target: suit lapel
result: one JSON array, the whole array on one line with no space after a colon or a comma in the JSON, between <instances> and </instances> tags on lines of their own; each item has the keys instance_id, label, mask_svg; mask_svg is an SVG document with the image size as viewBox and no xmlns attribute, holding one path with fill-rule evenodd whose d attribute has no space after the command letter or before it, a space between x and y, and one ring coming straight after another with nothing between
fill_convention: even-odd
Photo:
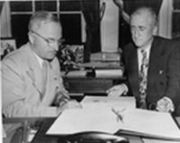
<instances>
[{"instance_id":1,"label":"suit lapel","mask_svg":"<svg viewBox=\"0 0 180 143\"><path fill-rule=\"evenodd\" d=\"M155 77L156 70L158 66L157 64L159 63L158 61L160 60L161 48L159 47L159 43L157 39L155 38L154 38L151 48L149 60L149 64L148 75L147 93L149 93L151 92L149 87L149 85L153 85L157 79ZM146 94L148 95L150 94Z\"/></svg>"},{"instance_id":2,"label":"suit lapel","mask_svg":"<svg viewBox=\"0 0 180 143\"><path fill-rule=\"evenodd\" d=\"M137 53L137 49L133 47L131 52L132 54L130 58L129 56L130 62L130 63L129 67L131 72L129 76L130 76L129 78L131 85L131 87L133 91L134 96L138 96L139 95L138 88L139 90L139 85L138 81L139 83L138 73L139 69L138 71L138 62Z\"/></svg>"},{"instance_id":3,"label":"suit lapel","mask_svg":"<svg viewBox=\"0 0 180 143\"><path fill-rule=\"evenodd\" d=\"M40 64L39 64L37 59L33 53L33 52L29 47L28 50L27 50L29 58L27 59L29 59L28 62L28 71L26 72L29 72L31 77L32 83L35 85L33 85L36 89L37 90L39 91L37 92L41 91L41 76L42 78L41 71L42 73L41 69Z\"/></svg>"}]
</instances>

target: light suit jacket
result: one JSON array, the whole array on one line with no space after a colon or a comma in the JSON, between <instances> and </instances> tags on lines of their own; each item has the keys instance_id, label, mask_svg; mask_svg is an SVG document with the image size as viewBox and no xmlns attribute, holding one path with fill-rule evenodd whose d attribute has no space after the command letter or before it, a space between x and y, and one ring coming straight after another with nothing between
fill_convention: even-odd
<instances>
[{"instance_id":1,"label":"light suit jacket","mask_svg":"<svg viewBox=\"0 0 180 143\"><path fill-rule=\"evenodd\" d=\"M154 37L154 39L151 47L148 72L148 76L147 91L147 97L146 99L148 104L148 108L152 108L153 106L155 107L158 100L165 96L169 97L173 102L176 108L176 113L180 115L180 46L179 42L177 42L158 37ZM140 98L139 95L139 85L138 80L139 82L138 73L138 66L137 47L135 47L135 45L131 43L124 48L123 54L125 67L126 71L125 71L127 78L127 84L131 94L135 96L137 103L137 107Z\"/></svg>"},{"instance_id":2,"label":"light suit jacket","mask_svg":"<svg viewBox=\"0 0 180 143\"><path fill-rule=\"evenodd\" d=\"M38 61L30 47L29 42L23 46L18 50L14 51L5 57L2 62L2 106L3 114L8 117L32 117L36 116L40 117L45 116L57 116L56 107L50 107L55 97L56 92L60 91L65 92L60 73L60 69L58 60L56 58L52 61L48 67L48 77L47 82L46 91L42 99L40 97L40 93L41 81L42 73L40 65Z\"/></svg>"}]
</instances>

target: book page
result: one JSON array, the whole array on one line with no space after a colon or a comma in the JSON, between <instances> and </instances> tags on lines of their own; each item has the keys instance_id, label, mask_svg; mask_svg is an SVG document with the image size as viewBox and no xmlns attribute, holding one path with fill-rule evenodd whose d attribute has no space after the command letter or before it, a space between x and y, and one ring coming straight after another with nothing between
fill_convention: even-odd
<instances>
[{"instance_id":1,"label":"book page","mask_svg":"<svg viewBox=\"0 0 180 143\"><path fill-rule=\"evenodd\" d=\"M118 101L119 100L113 101L115 100L110 98L98 97L96 100L95 97L86 97L82 102L82 109L73 109L65 110L56 120L50 128L46 134L53 135L61 135L72 134L76 133L93 131L102 132L113 134L119 131L122 133L157 139L173 140L180 141L180 131L175 122L169 113L166 113L154 111L139 109L135 109L134 105L132 106L128 105L127 101L128 101L125 97Z\"/></svg>"},{"instance_id":2,"label":"book page","mask_svg":"<svg viewBox=\"0 0 180 143\"><path fill-rule=\"evenodd\" d=\"M128 97L114 98L110 97L94 96L87 96L81 101L82 109L75 109L65 110L58 118L52 126L47 133L48 134L70 134L82 132L87 131L98 131L102 132L111 133L113 134L118 131L119 127L121 126L121 122L117 120L117 116L113 111L112 113L112 109L124 111L126 109L130 108L135 109L135 101L134 97Z\"/></svg>"},{"instance_id":3,"label":"book page","mask_svg":"<svg viewBox=\"0 0 180 143\"><path fill-rule=\"evenodd\" d=\"M47 134L58 135L62 135L78 133L83 132L89 131L87 132L93 131L109 133L113 134L118 131L119 127L119 121L117 121L117 116L108 108L106 106L100 105L100 107L99 108L99 104L95 104L91 109L90 106L86 106L85 108L79 109L75 109L65 110L57 119L54 123L50 128L47 133Z\"/></svg>"},{"instance_id":4,"label":"book page","mask_svg":"<svg viewBox=\"0 0 180 143\"><path fill-rule=\"evenodd\" d=\"M169 113L160 112L147 110L139 109L137 109L133 110L127 110L123 117L124 123L122 127L121 125L121 130L123 130L128 133L129 132L130 134L134 134L147 137L158 138L174 140L179 140L180 142L180 130L176 124L174 120Z\"/></svg>"}]
</instances>

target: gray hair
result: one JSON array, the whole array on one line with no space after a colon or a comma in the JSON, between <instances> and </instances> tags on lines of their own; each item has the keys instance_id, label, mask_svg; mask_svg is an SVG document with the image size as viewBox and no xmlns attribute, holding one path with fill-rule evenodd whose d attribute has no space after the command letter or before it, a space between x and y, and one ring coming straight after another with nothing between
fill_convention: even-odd
<instances>
[{"instance_id":1,"label":"gray hair","mask_svg":"<svg viewBox=\"0 0 180 143\"><path fill-rule=\"evenodd\" d=\"M144 6L145 7L140 7L135 10L131 15L131 17L135 15L139 15L143 13L148 13L152 19L150 20L152 20L154 25L158 25L158 15L157 17L156 13L153 8Z\"/></svg>"},{"instance_id":2,"label":"gray hair","mask_svg":"<svg viewBox=\"0 0 180 143\"><path fill-rule=\"evenodd\" d=\"M47 11L39 11L35 13L31 16L28 27L29 31L33 30L37 30L40 26L42 22L53 22L57 23L61 25L61 24L57 17L51 13Z\"/></svg>"}]
</instances>

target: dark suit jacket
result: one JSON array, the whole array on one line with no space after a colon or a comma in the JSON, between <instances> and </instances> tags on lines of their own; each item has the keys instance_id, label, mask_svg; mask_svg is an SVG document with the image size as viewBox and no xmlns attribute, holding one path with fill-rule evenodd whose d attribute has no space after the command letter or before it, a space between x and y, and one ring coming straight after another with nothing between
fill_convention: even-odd
<instances>
[{"instance_id":1,"label":"dark suit jacket","mask_svg":"<svg viewBox=\"0 0 180 143\"><path fill-rule=\"evenodd\" d=\"M158 37L154 37L154 38L151 49L150 54L148 74L147 95L147 99L146 97L147 104L149 109L155 108L156 104L158 100L165 96L171 98L176 108L176 114L178 110L178 108L180 109L180 46L179 42L174 42L170 40ZM125 74L127 77L127 84L129 89L129 93L136 97L137 106L138 108L139 95L138 88L139 90L138 71L138 66L137 49L134 44L130 43L124 48L123 55L123 59L125 66ZM180 114L180 110L179 111L179 116Z\"/></svg>"}]
</instances>

